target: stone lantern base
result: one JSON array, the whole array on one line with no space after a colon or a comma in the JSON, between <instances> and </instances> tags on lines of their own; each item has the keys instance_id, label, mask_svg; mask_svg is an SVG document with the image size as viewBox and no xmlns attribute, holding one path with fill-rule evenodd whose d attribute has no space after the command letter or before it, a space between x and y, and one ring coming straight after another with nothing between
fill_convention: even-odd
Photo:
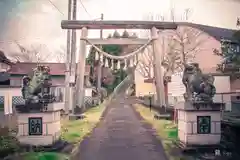
<instances>
[{"instance_id":1,"label":"stone lantern base","mask_svg":"<svg viewBox=\"0 0 240 160\"><path fill-rule=\"evenodd\" d=\"M58 103L51 103L42 111L26 112L25 114L24 112L18 113L18 131L17 138L22 145L41 146L48 146L53 144L60 139L61 127L60 118L61 120L59 105L58 107Z\"/></svg>"},{"instance_id":2,"label":"stone lantern base","mask_svg":"<svg viewBox=\"0 0 240 160\"><path fill-rule=\"evenodd\" d=\"M225 104L219 103L206 103L202 102L196 103L184 102L182 103L181 103L176 106L178 121L178 137L180 141L185 147L194 146L211 146L218 145L220 144L221 134L221 110L224 105Z\"/></svg>"}]
</instances>

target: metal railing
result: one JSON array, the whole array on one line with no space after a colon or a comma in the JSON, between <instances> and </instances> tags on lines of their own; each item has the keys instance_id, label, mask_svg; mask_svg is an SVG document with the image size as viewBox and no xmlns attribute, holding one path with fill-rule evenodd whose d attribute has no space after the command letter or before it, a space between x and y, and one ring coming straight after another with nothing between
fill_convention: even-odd
<instances>
[{"instance_id":1,"label":"metal railing","mask_svg":"<svg viewBox=\"0 0 240 160\"><path fill-rule=\"evenodd\" d=\"M129 74L121 83L116 86L118 87L115 87L113 92L105 99L105 101L104 105L107 105L112 102L112 100L116 99L117 97L121 97L125 95L126 91L134 82L133 74Z\"/></svg>"},{"instance_id":2,"label":"metal railing","mask_svg":"<svg viewBox=\"0 0 240 160\"><path fill-rule=\"evenodd\" d=\"M112 97L114 99L120 96L120 97L125 95L126 91L134 82L133 75L131 74L129 75L115 88L113 92Z\"/></svg>"}]
</instances>

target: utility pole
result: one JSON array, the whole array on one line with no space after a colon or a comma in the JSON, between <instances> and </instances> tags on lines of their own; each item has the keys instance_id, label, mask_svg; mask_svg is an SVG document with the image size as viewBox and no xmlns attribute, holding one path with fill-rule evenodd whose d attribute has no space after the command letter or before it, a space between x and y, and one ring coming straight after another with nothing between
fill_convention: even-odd
<instances>
[{"instance_id":1,"label":"utility pole","mask_svg":"<svg viewBox=\"0 0 240 160\"><path fill-rule=\"evenodd\" d=\"M69 106L71 105L70 100L70 72L71 56L71 31L69 28L67 31L67 43L66 64L65 81L65 107L64 105L65 111L68 115L69 113ZM72 0L68 0L68 20L71 20L72 18Z\"/></svg>"},{"instance_id":2,"label":"utility pole","mask_svg":"<svg viewBox=\"0 0 240 160\"><path fill-rule=\"evenodd\" d=\"M101 83L102 75L102 63L99 58L98 62L97 71L97 88L98 94L102 102L102 96L100 90L101 92L101 85L102 81ZM100 37L102 40L103 36L103 29L100 29ZM101 16L101 20L102 22L104 16L102 13ZM102 49L102 46L99 47Z\"/></svg>"},{"instance_id":3,"label":"utility pole","mask_svg":"<svg viewBox=\"0 0 240 160\"><path fill-rule=\"evenodd\" d=\"M70 95L71 100L72 112L75 113L76 104L76 100L74 94L75 96L76 91L74 83L76 82L76 53L76 29L73 29L72 31L71 48L71 79L72 83L71 88L71 97ZM77 0L73 0L73 11L72 20L76 20L77 14Z\"/></svg>"}]
</instances>

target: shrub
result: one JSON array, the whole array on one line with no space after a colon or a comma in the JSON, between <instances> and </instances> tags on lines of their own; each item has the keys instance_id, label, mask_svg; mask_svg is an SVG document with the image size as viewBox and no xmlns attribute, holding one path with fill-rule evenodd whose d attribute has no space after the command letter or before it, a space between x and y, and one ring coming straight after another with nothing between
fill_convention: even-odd
<instances>
[{"instance_id":1,"label":"shrub","mask_svg":"<svg viewBox=\"0 0 240 160\"><path fill-rule=\"evenodd\" d=\"M17 139L13 136L10 133L7 127L4 127L0 129L0 157L4 157L8 155L18 151L20 149L19 147L19 143Z\"/></svg>"}]
</instances>

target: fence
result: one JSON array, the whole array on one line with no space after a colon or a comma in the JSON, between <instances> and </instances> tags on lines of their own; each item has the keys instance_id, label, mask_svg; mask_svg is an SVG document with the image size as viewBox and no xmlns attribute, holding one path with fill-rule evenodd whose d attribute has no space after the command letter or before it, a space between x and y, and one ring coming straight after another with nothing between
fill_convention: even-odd
<instances>
[{"instance_id":1,"label":"fence","mask_svg":"<svg viewBox=\"0 0 240 160\"><path fill-rule=\"evenodd\" d=\"M226 93L220 93L216 94L216 96L214 98L215 103L216 101L218 102L225 103L225 107L226 109L224 110L229 111L230 111L234 113L237 112L235 113L240 113L240 92L230 92Z\"/></svg>"},{"instance_id":2,"label":"fence","mask_svg":"<svg viewBox=\"0 0 240 160\"><path fill-rule=\"evenodd\" d=\"M14 106L26 103L22 96L21 89L20 87L6 87L4 88L0 88L0 111L2 115L4 111L5 113L3 114L10 114L14 112ZM63 102L64 98L64 88L55 87L51 87L51 91L50 91L54 98L54 101L57 102Z\"/></svg>"},{"instance_id":3,"label":"fence","mask_svg":"<svg viewBox=\"0 0 240 160\"><path fill-rule=\"evenodd\" d=\"M231 111L233 113L240 113L240 92L229 92L225 93L216 93L213 99L214 102L219 103L224 103L225 105L225 111ZM183 96L175 96L169 95L168 98L168 106L174 106L178 103L180 102L184 102L184 100ZM145 105L149 105L149 96L140 97ZM151 95L152 99L153 99L154 95Z\"/></svg>"},{"instance_id":4,"label":"fence","mask_svg":"<svg viewBox=\"0 0 240 160\"><path fill-rule=\"evenodd\" d=\"M112 103L110 102L118 97L125 95L126 92L129 87L134 83L133 74L129 74L119 85L118 83L118 86L114 88L114 90L106 99L104 103L104 105L108 105L110 103Z\"/></svg>"},{"instance_id":5,"label":"fence","mask_svg":"<svg viewBox=\"0 0 240 160\"><path fill-rule=\"evenodd\" d=\"M125 95L125 93L130 86L134 83L133 75L131 74L129 74L114 90L111 98L114 99L121 95L121 96L124 95Z\"/></svg>"},{"instance_id":6,"label":"fence","mask_svg":"<svg viewBox=\"0 0 240 160\"><path fill-rule=\"evenodd\" d=\"M236 112L237 110L240 114L240 92L228 92L224 93L216 93L214 97L213 96L213 101L217 103L224 103L225 105L225 110L228 111ZM184 102L184 100L183 96L173 96L169 95L168 98L169 105L171 105L173 106L180 102Z\"/></svg>"}]
</instances>

